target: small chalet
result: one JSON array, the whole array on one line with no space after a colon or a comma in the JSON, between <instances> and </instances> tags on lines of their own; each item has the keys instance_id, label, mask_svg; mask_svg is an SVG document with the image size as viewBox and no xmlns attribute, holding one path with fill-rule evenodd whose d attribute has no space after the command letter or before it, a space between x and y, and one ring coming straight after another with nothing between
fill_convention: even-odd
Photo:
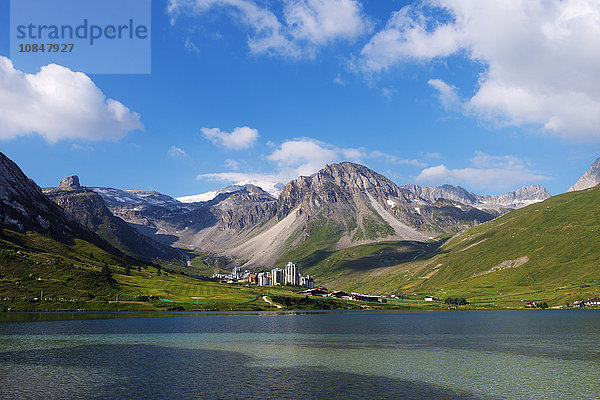
<instances>
[{"instance_id":1,"label":"small chalet","mask_svg":"<svg viewBox=\"0 0 600 400\"><path fill-rule=\"evenodd\" d=\"M585 301L584 303L586 307L595 307L600 306L600 297L593 297L595 298L591 298Z\"/></svg>"},{"instance_id":2,"label":"small chalet","mask_svg":"<svg viewBox=\"0 0 600 400\"><path fill-rule=\"evenodd\" d=\"M352 298L350 294L342 291L333 291L328 294L328 297L338 298L341 299L352 300Z\"/></svg>"},{"instance_id":3,"label":"small chalet","mask_svg":"<svg viewBox=\"0 0 600 400\"><path fill-rule=\"evenodd\" d=\"M314 289L309 289L295 293L297 294L304 295L317 296L324 297L328 295L328 292L322 288L312 288Z\"/></svg>"}]
</instances>

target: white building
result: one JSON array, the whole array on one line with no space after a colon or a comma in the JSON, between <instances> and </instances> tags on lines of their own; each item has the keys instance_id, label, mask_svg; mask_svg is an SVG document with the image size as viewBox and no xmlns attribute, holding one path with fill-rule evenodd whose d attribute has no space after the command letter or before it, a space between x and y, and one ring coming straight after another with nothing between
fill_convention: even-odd
<instances>
[{"instance_id":1,"label":"white building","mask_svg":"<svg viewBox=\"0 0 600 400\"><path fill-rule=\"evenodd\" d=\"M305 276L307 277L302 277L301 286L305 287L308 289L313 289L315 286L313 278L310 277L310 275Z\"/></svg>"},{"instance_id":2,"label":"white building","mask_svg":"<svg viewBox=\"0 0 600 400\"><path fill-rule=\"evenodd\" d=\"M239 267L235 267L232 269L232 273L231 275L233 279L239 279L241 276L241 268Z\"/></svg>"},{"instance_id":3,"label":"white building","mask_svg":"<svg viewBox=\"0 0 600 400\"><path fill-rule=\"evenodd\" d=\"M274 285L284 285L286 282L284 278L284 270L280 268L273 268L271 272L271 284Z\"/></svg>"},{"instance_id":4,"label":"white building","mask_svg":"<svg viewBox=\"0 0 600 400\"><path fill-rule=\"evenodd\" d=\"M298 268L296 264L292 262L289 262L285 267L285 284L289 284L294 286L298 286L300 285Z\"/></svg>"},{"instance_id":5,"label":"white building","mask_svg":"<svg viewBox=\"0 0 600 400\"><path fill-rule=\"evenodd\" d=\"M258 284L259 286L263 286L270 285L271 283L271 276L270 272L262 272L258 274Z\"/></svg>"}]
</instances>

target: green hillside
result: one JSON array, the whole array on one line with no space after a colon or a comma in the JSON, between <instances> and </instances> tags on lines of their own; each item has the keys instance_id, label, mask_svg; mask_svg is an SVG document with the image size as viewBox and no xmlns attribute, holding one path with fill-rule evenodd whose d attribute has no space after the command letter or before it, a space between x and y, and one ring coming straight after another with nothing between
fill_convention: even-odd
<instances>
[{"instance_id":1,"label":"green hillside","mask_svg":"<svg viewBox=\"0 0 600 400\"><path fill-rule=\"evenodd\" d=\"M383 243L359 246L324 254L315 262L305 262L305 267L320 280L324 280L342 288L360 290L383 294L401 293L411 296L418 294L433 294L440 298L461 296L480 306L522 306L528 301L545 301L552 305L564 305L574 300L600 295L600 212L600 187L583 191L566 193L512 212L456 235L448 240L427 244L408 242Z\"/></svg>"},{"instance_id":2,"label":"green hillside","mask_svg":"<svg viewBox=\"0 0 600 400\"><path fill-rule=\"evenodd\" d=\"M75 239L69 244L55 240L48 235L42 235L32 232L22 233L0 228L0 311L53 311L57 310L148 311L176 309L195 310L275 310L279 307L264 300L262 295L284 300L292 305L299 301L303 307L350 308L358 306L345 301L308 299L294 294L299 288L282 286L260 287L254 285L238 284L229 285L195 279L154 266L129 264L126 259L117 257L83 240ZM205 254L192 259L192 264L201 263Z\"/></svg>"},{"instance_id":3,"label":"green hillside","mask_svg":"<svg viewBox=\"0 0 600 400\"><path fill-rule=\"evenodd\" d=\"M566 193L512 212L506 215L468 230L452 238L441 247L439 255L420 265L419 275L429 277L419 281L413 288L420 291L433 290L439 294L443 292L462 295L478 299L483 302L517 303L513 300L546 300L555 304L562 304L581 298L598 294L600 287L600 217L600 187L583 191Z\"/></svg>"}]
</instances>

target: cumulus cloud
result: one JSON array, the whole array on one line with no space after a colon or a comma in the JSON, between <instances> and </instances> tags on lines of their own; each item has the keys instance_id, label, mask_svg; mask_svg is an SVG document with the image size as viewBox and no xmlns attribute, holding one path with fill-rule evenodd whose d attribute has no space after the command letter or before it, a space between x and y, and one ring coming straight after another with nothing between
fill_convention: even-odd
<instances>
[{"instance_id":1,"label":"cumulus cloud","mask_svg":"<svg viewBox=\"0 0 600 400\"><path fill-rule=\"evenodd\" d=\"M242 185L251 184L259 187L271 194L277 196L284 187L284 182L288 181L282 173L271 174L261 173L226 172L222 172L218 173L199 174L196 179L218 182L234 183L236 185Z\"/></svg>"},{"instance_id":2,"label":"cumulus cloud","mask_svg":"<svg viewBox=\"0 0 600 400\"><path fill-rule=\"evenodd\" d=\"M456 185L461 185L476 190L485 190L500 191L513 190L520 185L536 183L550 179L544 175L531 170L524 161L514 156L495 156L480 152L476 152L475 156L470 160L472 166L466 168L452 169L443 164L424 169L420 173L416 178L416 182L428 184L437 185L448 183Z\"/></svg>"},{"instance_id":3,"label":"cumulus cloud","mask_svg":"<svg viewBox=\"0 0 600 400\"><path fill-rule=\"evenodd\" d=\"M273 11L250 0L169 0L167 9L174 23L181 14L197 16L213 11L224 11L229 13L239 22L249 30L248 45L253 54L271 54L294 57L314 54L317 48L339 40L353 40L370 29L370 24L364 15L360 3L356 0L287 0L283 2L283 13L279 18Z\"/></svg>"},{"instance_id":4,"label":"cumulus cloud","mask_svg":"<svg viewBox=\"0 0 600 400\"><path fill-rule=\"evenodd\" d=\"M171 146L168 152L167 152L169 156L174 157L186 157L188 156L186 152L182 149L176 146Z\"/></svg>"},{"instance_id":5,"label":"cumulus cloud","mask_svg":"<svg viewBox=\"0 0 600 400\"><path fill-rule=\"evenodd\" d=\"M285 141L279 146L272 144L273 151L264 158L273 163L273 172L269 173L247 172L222 172L197 175L199 179L226 182L240 185L252 183L275 195L283 188L284 184L300 176L308 176L314 174L328 164L344 161L362 162L369 159L382 159L389 163L401 165L409 165L422 167L427 165L416 160L405 160L380 151L369 151L363 148L343 148L309 138L298 138Z\"/></svg>"},{"instance_id":6,"label":"cumulus cloud","mask_svg":"<svg viewBox=\"0 0 600 400\"><path fill-rule=\"evenodd\" d=\"M593 0L525 0L500 1L449 0L429 0L413 5L407 6L392 15L385 28L375 34L363 48L357 61L358 67L369 74L381 72L406 62L430 62L436 59L444 59L451 55L462 54L474 62L481 63L483 67L475 94L461 102L453 86L436 78L428 83L436 88L444 105L459 104L462 112L502 125L520 126L534 124L544 130L567 138L581 140L600 139L600 82L597 78L600 63L600 2Z\"/></svg>"},{"instance_id":7,"label":"cumulus cloud","mask_svg":"<svg viewBox=\"0 0 600 400\"><path fill-rule=\"evenodd\" d=\"M315 173L327 164L339 161L343 153L342 149L308 138L301 138L286 141L275 147L273 152L265 158L274 163L275 171L271 173L245 172L227 172L203 174L199 175L197 179L219 181L241 185L246 184L254 184L275 195L280 191L287 182L302 175L306 176Z\"/></svg>"},{"instance_id":8,"label":"cumulus cloud","mask_svg":"<svg viewBox=\"0 0 600 400\"><path fill-rule=\"evenodd\" d=\"M234 128L232 132L228 132L222 131L218 128L201 128L201 131L206 139L210 140L213 144L222 146L230 150L239 150L251 148L256 142L259 136L258 130L246 126Z\"/></svg>"},{"instance_id":9,"label":"cumulus cloud","mask_svg":"<svg viewBox=\"0 0 600 400\"><path fill-rule=\"evenodd\" d=\"M53 64L42 67L40 71L34 74L24 73L15 69L10 59L0 56L0 139L10 139L34 133L40 135L52 143L62 140L73 139L82 139L90 141L121 139L127 132L143 128L139 115L114 99L107 98L87 75Z\"/></svg>"}]
</instances>

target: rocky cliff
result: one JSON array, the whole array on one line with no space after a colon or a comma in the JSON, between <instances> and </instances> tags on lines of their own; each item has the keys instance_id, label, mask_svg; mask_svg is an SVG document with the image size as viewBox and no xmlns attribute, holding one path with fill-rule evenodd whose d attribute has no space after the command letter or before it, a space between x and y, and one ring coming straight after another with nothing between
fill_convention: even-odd
<instances>
[{"instance_id":1,"label":"rocky cliff","mask_svg":"<svg viewBox=\"0 0 600 400\"><path fill-rule=\"evenodd\" d=\"M44 189L44 193L50 199L81 224L97 234L112 245L132 257L144 261L165 261L182 260L184 256L180 251L169 246L157 242L151 238L142 234L121 219L113 215L106 206L103 198L92 190L81 186L77 175L64 178L57 187Z\"/></svg>"},{"instance_id":2,"label":"rocky cliff","mask_svg":"<svg viewBox=\"0 0 600 400\"><path fill-rule=\"evenodd\" d=\"M120 257L123 253L108 243L96 234L80 224L74 217L66 213L58 206L45 196L41 189L34 182L26 176L16 164L0 152L0 228L5 228L21 232L31 231L49 236L54 239L71 244L73 239L82 239L114 255ZM76 185L72 181L70 185Z\"/></svg>"},{"instance_id":3,"label":"rocky cliff","mask_svg":"<svg viewBox=\"0 0 600 400\"><path fill-rule=\"evenodd\" d=\"M582 190L593 187L600 184L600 158L598 158L591 166L589 170L567 191L573 191Z\"/></svg>"}]
</instances>

